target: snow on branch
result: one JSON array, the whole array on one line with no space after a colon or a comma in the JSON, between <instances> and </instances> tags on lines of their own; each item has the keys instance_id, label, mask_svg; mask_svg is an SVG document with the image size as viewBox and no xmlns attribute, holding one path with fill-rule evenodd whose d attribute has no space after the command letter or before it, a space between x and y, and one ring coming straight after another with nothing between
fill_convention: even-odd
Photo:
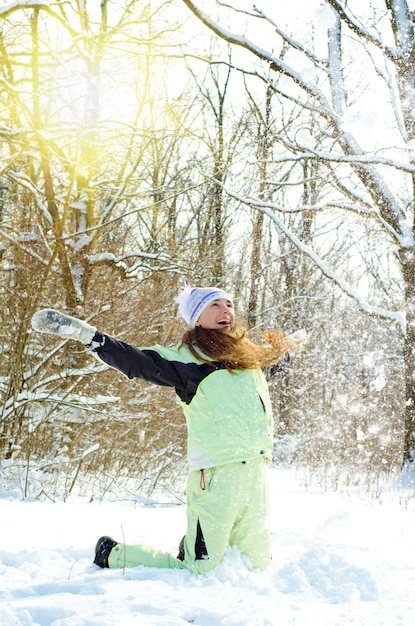
<instances>
[{"instance_id":1,"label":"snow on branch","mask_svg":"<svg viewBox=\"0 0 415 626\"><path fill-rule=\"evenodd\" d=\"M415 168L413 164L382 157L375 154L362 154L354 149L359 147L352 137L347 133L345 140L352 153L342 154L333 154L310 149L306 152L279 158L278 162L315 158L319 160L329 162L349 163L353 167L360 178L365 179L365 185L371 196L377 198L379 206L383 205L383 209L376 213L383 226L404 248L411 248L415 245L412 230L397 202L395 195L388 187L385 181L374 166L379 165L385 165L411 174L415 174Z\"/></svg>"},{"instance_id":2,"label":"snow on branch","mask_svg":"<svg viewBox=\"0 0 415 626\"><path fill-rule=\"evenodd\" d=\"M16 183L20 185L30 192L33 196L39 209L44 215L46 220L51 224L53 223L52 217L46 206L45 206L41 196L41 193L26 174L20 172L14 171L8 171L6 176Z\"/></svg>"},{"instance_id":3,"label":"snow on branch","mask_svg":"<svg viewBox=\"0 0 415 626\"><path fill-rule=\"evenodd\" d=\"M69 21L64 18L53 10L51 6L56 5L56 1L52 0L15 0L17 1L7 4L6 6L0 7L0 18L6 18L18 10L31 9L42 9L52 16L66 28L71 35L76 36L76 31L71 28Z\"/></svg>"},{"instance_id":4,"label":"snow on branch","mask_svg":"<svg viewBox=\"0 0 415 626\"><path fill-rule=\"evenodd\" d=\"M360 37L371 43L386 53L389 59L395 60L397 56L396 50L387 46L380 40L374 36L355 21L349 12L340 0L327 0L333 9L338 13L342 20L350 29L352 31Z\"/></svg>"},{"instance_id":5,"label":"snow on branch","mask_svg":"<svg viewBox=\"0 0 415 626\"><path fill-rule=\"evenodd\" d=\"M90 356L94 356L93 362L82 368L66 368L61 370L57 373L42 378L32 386L32 396L38 395L40 389L53 384L61 382L63 378L66 380L84 378L87 376L92 376L105 371L110 367L95 360L95 355L93 352ZM65 341L60 341L56 348L48 353L40 366L28 371L25 375L25 380L29 382L32 372L36 373L41 369L43 364L47 361L63 347Z\"/></svg>"},{"instance_id":6,"label":"snow on branch","mask_svg":"<svg viewBox=\"0 0 415 626\"><path fill-rule=\"evenodd\" d=\"M312 205L298 205L294 207L288 207L265 202L258 199L245 196L244 199L231 191L225 190L229 195L241 202L259 208L264 207L284 213L299 213L307 211L320 211L331 208L335 208L355 213L361 216L376 219L384 230L390 235L395 242L404 246L407 244L411 245L411 241L408 240L408 234L404 231L403 235L397 232L382 216L377 206L368 204L362 197L357 201L351 203L345 202L338 202L332 201L328 202L316 203ZM274 185L274 187L290 184L285 182L274 182L268 181L268 185ZM282 157L278 162L291 159Z\"/></svg>"},{"instance_id":7,"label":"snow on branch","mask_svg":"<svg viewBox=\"0 0 415 626\"><path fill-rule=\"evenodd\" d=\"M17 247L27 254L33 257L37 261L42 264L46 266L48 265L48 262L37 254L32 250L26 246L23 245L19 239L19 235L12 236L7 233L2 229L0 229L0 234L13 245Z\"/></svg>"},{"instance_id":8,"label":"snow on branch","mask_svg":"<svg viewBox=\"0 0 415 626\"><path fill-rule=\"evenodd\" d=\"M111 253L105 253L89 256L89 262L94 265L106 265L115 268L120 274L123 279L136 278L136 272L140 269L146 268L152 271L177 271L178 267L166 253L154 253L136 252L118 257ZM125 261L129 259L135 259L136 261L130 268ZM161 263L155 267L149 262L145 263L144 261L153 261Z\"/></svg>"},{"instance_id":9,"label":"snow on branch","mask_svg":"<svg viewBox=\"0 0 415 626\"><path fill-rule=\"evenodd\" d=\"M190 0L182 0L195 16L211 30L222 39L232 44L239 46L248 50L260 59L268 63L271 69L290 78L307 93L318 100L323 108L326 115L331 118L335 117L331 107L323 92L312 83L304 80L299 72L298 73L280 59L267 51L242 35L238 35L224 28L213 20Z\"/></svg>"},{"instance_id":10,"label":"snow on branch","mask_svg":"<svg viewBox=\"0 0 415 626\"><path fill-rule=\"evenodd\" d=\"M327 266L311 247L301 241L284 223L276 214L277 206L272 207L260 201L239 196L231 192L225 188L226 193L240 202L264 213L273 221L277 228L281 231L291 240L294 245L308 256L313 261L326 277L339 286L343 292L357 302L360 309L371 315L388 319L395 321L400 328L403 335L406 333L406 322L404 312L394 311L371 305L364 300L359 292L353 288L342 278L337 273Z\"/></svg>"},{"instance_id":11,"label":"snow on branch","mask_svg":"<svg viewBox=\"0 0 415 626\"><path fill-rule=\"evenodd\" d=\"M15 396L9 398L4 404L2 408L3 414L3 419L6 419L14 414L18 408L32 403L45 402L58 405L79 408L86 410L92 413L101 413L101 409L93 408L102 405L106 405L110 402L116 402L120 399L115 396L103 396L98 394L94 397L88 397L84 396L80 397L72 392L80 377L92 376L107 370L110 367L101 363L94 363L82 368L66 368L54 374L41 379L34 384L31 390L23 390ZM62 379L72 380L70 387L64 391L44 389L62 381ZM57 348L50 353L45 359L46 360L60 348L63 342L61 342ZM26 372L25 379L27 382L34 370Z\"/></svg>"},{"instance_id":12,"label":"snow on branch","mask_svg":"<svg viewBox=\"0 0 415 626\"><path fill-rule=\"evenodd\" d=\"M301 43L287 35L284 31L281 30L276 22L261 9L255 6L254 5L254 9L257 15L272 25L276 33L293 48L298 50L304 54L308 58L318 65L323 66L327 66L327 59L317 56L314 52Z\"/></svg>"},{"instance_id":13,"label":"snow on branch","mask_svg":"<svg viewBox=\"0 0 415 626\"><path fill-rule=\"evenodd\" d=\"M49 8L51 3L49 0L17 0L3 7L0 7L0 17L6 18L14 12L20 9L28 9Z\"/></svg>"},{"instance_id":14,"label":"snow on branch","mask_svg":"<svg viewBox=\"0 0 415 626\"><path fill-rule=\"evenodd\" d=\"M279 158L278 161L302 160L307 159L314 159L316 158L320 160L336 162L340 163L361 164L385 165L411 174L415 174L415 165L410 163L380 156L373 153L359 154L328 153L310 149L306 152Z\"/></svg>"}]
</instances>

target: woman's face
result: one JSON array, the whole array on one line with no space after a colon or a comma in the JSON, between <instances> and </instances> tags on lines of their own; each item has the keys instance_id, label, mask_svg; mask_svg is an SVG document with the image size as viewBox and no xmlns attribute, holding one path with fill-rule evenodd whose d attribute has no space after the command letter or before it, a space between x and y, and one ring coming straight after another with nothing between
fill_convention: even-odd
<instances>
[{"instance_id":1,"label":"woman's face","mask_svg":"<svg viewBox=\"0 0 415 626\"><path fill-rule=\"evenodd\" d=\"M202 328L209 329L218 330L225 333L229 333L234 325L235 321L235 316L233 304L231 301L225 298L220 298L211 302L202 312L197 321L196 326L201 326Z\"/></svg>"}]
</instances>

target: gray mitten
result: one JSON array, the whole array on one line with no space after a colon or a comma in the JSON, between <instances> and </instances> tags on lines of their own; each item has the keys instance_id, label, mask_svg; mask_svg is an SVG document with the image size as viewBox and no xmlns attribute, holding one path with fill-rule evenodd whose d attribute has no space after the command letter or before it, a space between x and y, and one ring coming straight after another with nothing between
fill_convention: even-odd
<instances>
[{"instance_id":1,"label":"gray mitten","mask_svg":"<svg viewBox=\"0 0 415 626\"><path fill-rule=\"evenodd\" d=\"M303 344L307 342L308 338L307 332L303 329L300 329L288 335L287 338L291 341L293 341L299 344Z\"/></svg>"},{"instance_id":2,"label":"gray mitten","mask_svg":"<svg viewBox=\"0 0 415 626\"><path fill-rule=\"evenodd\" d=\"M34 314L31 321L33 329L39 332L57 335L65 339L72 339L81 342L86 345L90 344L97 329L86 322L63 314L58 311L51 309L43 309Z\"/></svg>"},{"instance_id":3,"label":"gray mitten","mask_svg":"<svg viewBox=\"0 0 415 626\"><path fill-rule=\"evenodd\" d=\"M295 342L295 345L290 348L289 351L290 355L293 356L299 351L301 351L308 340L307 332L303 329L300 329L288 335L287 338L289 340Z\"/></svg>"}]
</instances>

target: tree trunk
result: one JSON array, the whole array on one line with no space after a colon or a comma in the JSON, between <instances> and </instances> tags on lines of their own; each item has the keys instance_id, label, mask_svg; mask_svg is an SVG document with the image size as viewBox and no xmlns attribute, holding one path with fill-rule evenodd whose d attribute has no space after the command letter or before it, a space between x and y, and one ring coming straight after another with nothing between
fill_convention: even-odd
<instances>
[{"instance_id":1,"label":"tree trunk","mask_svg":"<svg viewBox=\"0 0 415 626\"><path fill-rule=\"evenodd\" d=\"M252 220L252 244L250 264L250 288L248 304L247 324L249 328L257 325L258 301L259 289L262 270L262 255L264 214L253 211ZM268 85L266 94L265 113L262 120L262 115L258 112L260 117L258 124L258 135L257 140L258 144L259 182L258 197L263 199L268 186L266 182L267 172L267 160L269 156L270 144L270 130L271 108L272 91Z\"/></svg>"},{"instance_id":2,"label":"tree trunk","mask_svg":"<svg viewBox=\"0 0 415 626\"><path fill-rule=\"evenodd\" d=\"M404 456L404 462L414 460L415 435L415 258L412 250L402 250L400 255L403 271L405 298L406 326L406 332L403 349L404 359L405 397L406 401L405 408Z\"/></svg>"},{"instance_id":3,"label":"tree trunk","mask_svg":"<svg viewBox=\"0 0 415 626\"><path fill-rule=\"evenodd\" d=\"M406 322L406 332L403 349L404 361L405 393L405 400L404 463L415 459L415 269L414 220L413 216L412 233L412 247L401 247L400 254L402 273L404 284L404 295ZM413 140L415 136L415 63L414 24L406 1L398 3L386 0L385 4L391 16L391 24L394 35L396 49L400 52L396 56L395 62L397 82L403 121L406 133L406 141ZM412 174L412 193L415 194L415 176Z\"/></svg>"}]
</instances>

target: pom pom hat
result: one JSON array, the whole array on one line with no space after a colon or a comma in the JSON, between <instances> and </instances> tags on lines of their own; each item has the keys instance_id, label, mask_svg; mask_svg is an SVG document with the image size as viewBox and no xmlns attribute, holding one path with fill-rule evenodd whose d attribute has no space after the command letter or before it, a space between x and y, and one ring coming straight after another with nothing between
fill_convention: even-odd
<instances>
[{"instance_id":1,"label":"pom pom hat","mask_svg":"<svg viewBox=\"0 0 415 626\"><path fill-rule=\"evenodd\" d=\"M175 301L179 306L179 314L190 327L194 328L198 319L203 311L209 304L215 300L223 298L233 302L231 296L221 289L212 287L213 288L193 288L187 285L186 285Z\"/></svg>"}]
</instances>

